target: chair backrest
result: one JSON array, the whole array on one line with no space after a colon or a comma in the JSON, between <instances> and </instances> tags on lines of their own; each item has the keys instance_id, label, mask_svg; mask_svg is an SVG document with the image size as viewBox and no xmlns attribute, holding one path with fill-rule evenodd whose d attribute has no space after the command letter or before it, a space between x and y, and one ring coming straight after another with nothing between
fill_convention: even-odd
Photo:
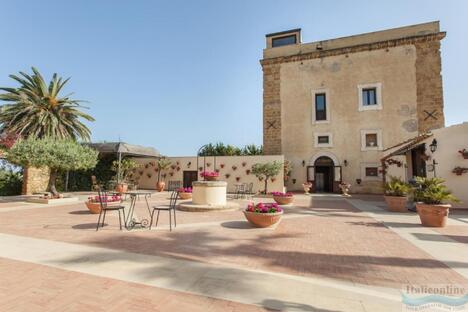
<instances>
[{"instance_id":1,"label":"chair backrest","mask_svg":"<svg viewBox=\"0 0 468 312\"><path fill-rule=\"evenodd\" d=\"M251 193L253 192L253 184L254 186L253 182L251 182L248 187L248 192Z\"/></svg>"},{"instance_id":2,"label":"chair backrest","mask_svg":"<svg viewBox=\"0 0 468 312\"><path fill-rule=\"evenodd\" d=\"M92 185L97 185L97 179L95 175L92 175L91 177Z\"/></svg>"},{"instance_id":3,"label":"chair backrest","mask_svg":"<svg viewBox=\"0 0 468 312\"><path fill-rule=\"evenodd\" d=\"M108 194L105 190L103 190L100 188L98 188L98 193L99 201L101 209L105 209L107 208L107 204Z\"/></svg>"},{"instance_id":4,"label":"chair backrest","mask_svg":"<svg viewBox=\"0 0 468 312\"><path fill-rule=\"evenodd\" d=\"M175 209L177 201L179 195L179 191L176 189L172 191L170 199L170 203L169 205L171 209Z\"/></svg>"}]
</instances>

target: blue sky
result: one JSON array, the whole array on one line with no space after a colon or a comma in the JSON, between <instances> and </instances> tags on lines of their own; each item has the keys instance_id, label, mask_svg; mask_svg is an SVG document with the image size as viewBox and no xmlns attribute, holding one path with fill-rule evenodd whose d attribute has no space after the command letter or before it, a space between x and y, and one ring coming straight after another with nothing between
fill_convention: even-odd
<instances>
[{"instance_id":1,"label":"blue sky","mask_svg":"<svg viewBox=\"0 0 468 312\"><path fill-rule=\"evenodd\" d=\"M303 42L307 42L344 36L436 20L440 20L442 30L447 31L447 36L442 42L442 52L445 111L447 125L459 123L468 119L467 89L468 85L468 1L284 1L129 1L62 1L2 1L0 16L2 40L0 51L0 86L15 86L7 75L35 66L49 79L53 72L72 78L66 91L74 91L76 98L89 100L90 113L97 119L91 125L93 141L122 141L156 147L166 155L193 155L201 144L218 141L238 145L262 142L262 73L260 64L265 34L298 27L302 28Z\"/></svg>"}]
</instances>

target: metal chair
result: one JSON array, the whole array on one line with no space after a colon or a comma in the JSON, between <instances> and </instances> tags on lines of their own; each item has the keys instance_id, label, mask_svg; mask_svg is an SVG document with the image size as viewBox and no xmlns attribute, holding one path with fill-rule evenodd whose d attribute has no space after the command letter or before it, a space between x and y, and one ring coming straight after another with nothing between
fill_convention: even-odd
<instances>
[{"instance_id":1,"label":"metal chair","mask_svg":"<svg viewBox=\"0 0 468 312\"><path fill-rule=\"evenodd\" d=\"M98 193L101 210L99 214L99 216L97 224L96 231L98 231L99 226L102 214L103 216L101 227L104 227L104 223L107 210L108 211L117 211L119 215L119 220L120 230L122 230L122 221L120 213L122 212L124 220L124 224L126 224L125 212L124 209L126 207L119 205L108 205L107 198L108 200L108 192L98 189Z\"/></svg>"},{"instance_id":2,"label":"metal chair","mask_svg":"<svg viewBox=\"0 0 468 312\"><path fill-rule=\"evenodd\" d=\"M253 193L253 182L252 182L250 183L249 183L246 189L245 193L247 198L252 198L254 194Z\"/></svg>"},{"instance_id":3,"label":"metal chair","mask_svg":"<svg viewBox=\"0 0 468 312\"><path fill-rule=\"evenodd\" d=\"M170 212L169 213L170 231L172 231L172 213L171 215L172 211L174 215L174 224L176 228L176 205L179 194L178 190L174 190L171 194L170 201L169 205L166 205L154 206L151 215L150 225L149 229L151 230L151 229L153 222L154 214L157 209L158 212L156 222L156 227L157 227L159 219L159 215L161 210Z\"/></svg>"}]
</instances>

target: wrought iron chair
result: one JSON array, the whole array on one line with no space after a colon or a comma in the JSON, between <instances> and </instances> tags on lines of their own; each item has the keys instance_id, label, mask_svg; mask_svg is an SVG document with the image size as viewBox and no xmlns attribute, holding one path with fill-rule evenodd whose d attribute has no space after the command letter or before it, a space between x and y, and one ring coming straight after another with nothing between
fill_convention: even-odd
<instances>
[{"instance_id":1,"label":"wrought iron chair","mask_svg":"<svg viewBox=\"0 0 468 312\"><path fill-rule=\"evenodd\" d=\"M101 210L99 214L98 223L97 221L96 231L98 231L100 223L101 218L102 214L103 216L101 227L104 227L104 223L107 211L117 211L119 215L119 220L120 230L122 230L122 219L120 214L122 211L124 222L125 225L126 223L125 210L125 207L120 205L108 205L107 198L108 200L108 192L104 191L105 190L98 189L98 193Z\"/></svg>"},{"instance_id":2,"label":"wrought iron chair","mask_svg":"<svg viewBox=\"0 0 468 312\"><path fill-rule=\"evenodd\" d=\"M155 211L157 210L158 214L157 212L156 227L157 227L159 219L159 215L161 210L170 212L169 213L170 232L171 230L172 232L172 211L174 215L174 226L176 227L177 223L176 222L176 205L179 194L178 190L173 190L170 197L170 201L169 205L166 205L154 206L151 215L150 225L149 229L151 230L152 225Z\"/></svg>"},{"instance_id":3,"label":"wrought iron chair","mask_svg":"<svg viewBox=\"0 0 468 312\"><path fill-rule=\"evenodd\" d=\"M247 198L252 198L254 194L253 191L253 182L252 182L250 183L249 183L246 189L245 193Z\"/></svg>"}]
</instances>

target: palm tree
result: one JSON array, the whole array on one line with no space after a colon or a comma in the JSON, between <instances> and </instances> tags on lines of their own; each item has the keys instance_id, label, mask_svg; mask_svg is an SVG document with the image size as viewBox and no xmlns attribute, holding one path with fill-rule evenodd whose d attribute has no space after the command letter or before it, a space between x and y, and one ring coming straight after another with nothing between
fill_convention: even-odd
<instances>
[{"instance_id":1,"label":"palm tree","mask_svg":"<svg viewBox=\"0 0 468 312\"><path fill-rule=\"evenodd\" d=\"M81 118L85 119L89 121L95 121L91 116L80 111L82 101L76 100L70 98L71 94L60 96L59 93L70 78L64 80L55 73L48 85L48 86L39 72L36 68L32 67L33 76L20 71L19 76L15 75L10 75L11 78L20 83L20 87L16 88L0 88L7 93L0 94L0 99L8 103L1 106L0 115L0 133L14 133L26 137L33 136L38 138L51 137L62 139L71 139L76 140L80 138L84 140L90 140L90 131L88 127L81 122Z\"/></svg>"}]
</instances>

